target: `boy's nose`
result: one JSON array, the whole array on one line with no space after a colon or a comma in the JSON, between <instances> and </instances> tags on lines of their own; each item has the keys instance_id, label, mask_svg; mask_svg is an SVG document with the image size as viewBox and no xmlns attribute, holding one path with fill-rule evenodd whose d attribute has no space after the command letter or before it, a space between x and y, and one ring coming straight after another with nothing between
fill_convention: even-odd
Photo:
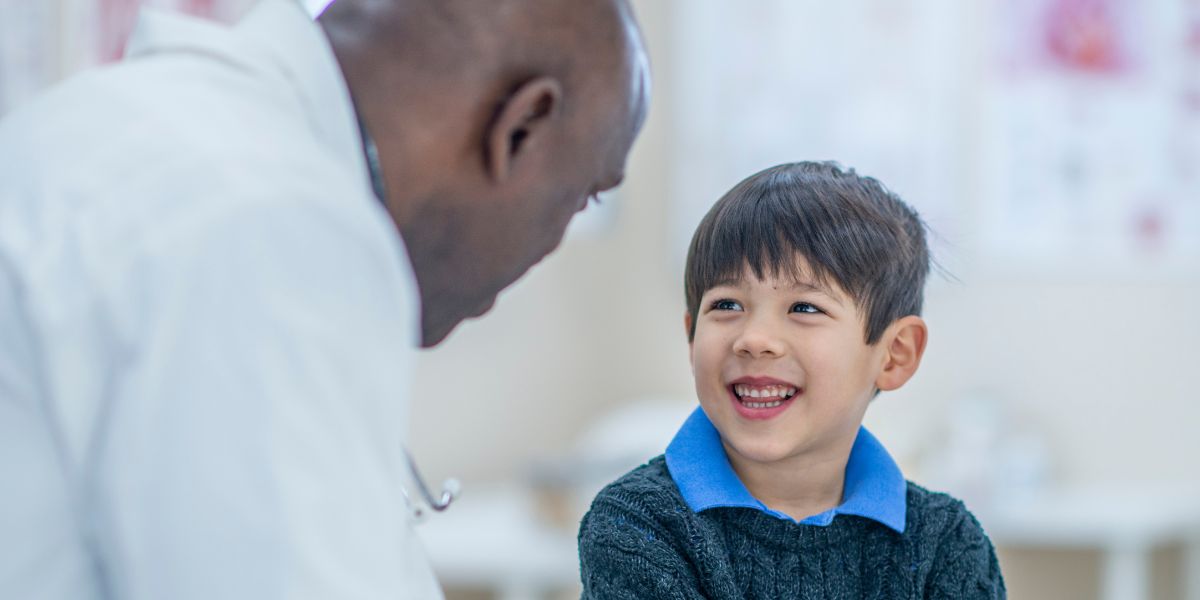
<instances>
[{"instance_id":1,"label":"boy's nose","mask_svg":"<svg viewBox=\"0 0 1200 600\"><path fill-rule=\"evenodd\" d=\"M733 348L736 355L747 358L765 358L782 356L786 350L782 339L778 334L778 329L769 323L759 323L749 323L740 333L734 343Z\"/></svg>"}]
</instances>

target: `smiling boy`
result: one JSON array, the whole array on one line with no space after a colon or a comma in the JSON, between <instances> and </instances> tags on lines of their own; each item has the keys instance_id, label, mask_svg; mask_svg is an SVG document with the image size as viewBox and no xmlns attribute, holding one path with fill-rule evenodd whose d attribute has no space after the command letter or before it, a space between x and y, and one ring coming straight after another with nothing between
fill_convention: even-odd
<instances>
[{"instance_id":1,"label":"smiling boy","mask_svg":"<svg viewBox=\"0 0 1200 600\"><path fill-rule=\"evenodd\" d=\"M923 223L915 212L875 180L828 163L805 162L776 166L745 179L716 203L696 230L686 263L686 326L699 408L685 422L665 452L602 490L581 524L579 539L584 598L880 598L1005 598L1005 588L992 545L980 525L959 500L908 482L882 445L860 423L875 395L899 388L917 372L927 341L927 326L920 316L930 260Z\"/></svg>"}]
</instances>

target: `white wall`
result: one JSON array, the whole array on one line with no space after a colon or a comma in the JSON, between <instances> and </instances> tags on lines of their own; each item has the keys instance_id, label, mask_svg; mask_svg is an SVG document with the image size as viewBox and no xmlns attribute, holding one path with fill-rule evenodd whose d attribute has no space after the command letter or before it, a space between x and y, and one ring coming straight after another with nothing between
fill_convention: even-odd
<instances>
[{"instance_id":1,"label":"white wall","mask_svg":"<svg viewBox=\"0 0 1200 600\"><path fill-rule=\"evenodd\" d=\"M931 430L933 423L955 399L982 389L993 390L1009 401L1012 411L1048 436L1060 478L1069 481L1199 481L1193 457L1200 454L1200 439L1193 433L1200 422L1200 405L1192 375L1196 372L1200 354L1195 344L1200 331L1200 285L1193 283L1066 282L1057 283L965 276L962 283L936 286L929 297L930 347L922 369L911 385L890 397L882 397L870 411L868 421L885 437L907 447Z\"/></svg>"},{"instance_id":2,"label":"white wall","mask_svg":"<svg viewBox=\"0 0 1200 600\"><path fill-rule=\"evenodd\" d=\"M479 321L466 323L441 347L423 354L413 415L413 447L431 471L484 481L511 478L531 457L564 451L575 433L598 414L641 395L691 394L682 323L682 275L672 256L679 250L669 235L672 162L678 143L667 109L674 103L670 62L672 11L682 9L679 1L636 1L655 68L654 98L648 123L632 154L614 228L597 236L569 239L562 249L501 297L494 311ZM879 399L867 419L902 457L934 429L949 403L984 388L1009 401L1015 414L1048 435L1060 475L1067 480L1198 480L1187 456L1200 455L1200 437L1190 433L1200 422L1200 405L1189 376L1200 368L1200 281L1179 277L1141 277L1126 270L1113 274L1082 275L1071 272L999 273L967 255L948 260L959 282L934 277L927 294L931 344L921 372L907 388Z\"/></svg>"},{"instance_id":3,"label":"white wall","mask_svg":"<svg viewBox=\"0 0 1200 600\"><path fill-rule=\"evenodd\" d=\"M669 108L679 99L671 69L674 14L688 5L678 0L635 1L646 34L655 74L654 100L646 128L633 151L617 217L611 231L568 240L561 250L505 294L486 318L463 325L443 346L423 354L413 410L412 446L431 478L457 474L469 486L522 477L528 461L567 452L575 435L599 415L642 396L691 395L682 318L684 308L678 243L670 234L675 161L682 143ZM866 420L909 471L918 476L920 453L938 439L955 404L983 392L1002 400L1018 425L1045 436L1052 461L1051 475L1059 482L1110 482L1115 486L1155 482L1200 483L1193 456L1200 456L1200 402L1191 376L1200 370L1200 283L1195 276L1155 275L1123 269L1000 271L967 251L946 260L958 281L934 278L926 295L932 341L920 373L904 390L879 397ZM1014 598L1089 597L1096 593L1099 564L1096 554L1003 549L1002 557ZM1158 590L1178 591L1169 562L1158 561ZM972 203L972 173L954 173L964 203ZM954 244L971 247L973 231L967 229ZM977 205L961 209L975 215Z\"/></svg>"}]
</instances>

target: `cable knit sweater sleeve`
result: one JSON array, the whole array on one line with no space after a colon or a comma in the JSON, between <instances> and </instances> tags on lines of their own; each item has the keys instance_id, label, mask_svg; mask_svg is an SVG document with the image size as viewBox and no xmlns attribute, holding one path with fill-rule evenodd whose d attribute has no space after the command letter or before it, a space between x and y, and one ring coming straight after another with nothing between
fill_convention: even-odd
<instances>
[{"instance_id":1,"label":"cable knit sweater sleeve","mask_svg":"<svg viewBox=\"0 0 1200 600\"><path fill-rule=\"evenodd\" d=\"M652 511L642 505L654 499L610 487L598 496L582 522L578 539L584 599L637 600L656 598L679 600L699 600L706 597L699 590L700 585L684 555L672 545L671 537L661 524L652 519Z\"/></svg>"},{"instance_id":2,"label":"cable knit sweater sleeve","mask_svg":"<svg viewBox=\"0 0 1200 600\"><path fill-rule=\"evenodd\" d=\"M961 502L955 501L954 506L958 509L954 525L948 529L941 541L935 568L931 574L925 597L932 600L1003 600L1006 596L1006 590L993 546L980 524Z\"/></svg>"}]
</instances>

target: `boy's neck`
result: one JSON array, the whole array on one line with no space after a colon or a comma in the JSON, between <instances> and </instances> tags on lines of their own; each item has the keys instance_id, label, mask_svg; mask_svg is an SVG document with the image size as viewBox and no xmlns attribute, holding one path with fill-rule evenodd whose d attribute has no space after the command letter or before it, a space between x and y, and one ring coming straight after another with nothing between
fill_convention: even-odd
<instances>
[{"instance_id":1,"label":"boy's neck","mask_svg":"<svg viewBox=\"0 0 1200 600\"><path fill-rule=\"evenodd\" d=\"M789 457L780 461L762 462L747 459L725 443L725 452L736 474L752 495L771 509L785 514L798 521L839 506L843 500L845 471L853 441L853 437L848 444L841 444L824 452L814 452Z\"/></svg>"}]
</instances>

